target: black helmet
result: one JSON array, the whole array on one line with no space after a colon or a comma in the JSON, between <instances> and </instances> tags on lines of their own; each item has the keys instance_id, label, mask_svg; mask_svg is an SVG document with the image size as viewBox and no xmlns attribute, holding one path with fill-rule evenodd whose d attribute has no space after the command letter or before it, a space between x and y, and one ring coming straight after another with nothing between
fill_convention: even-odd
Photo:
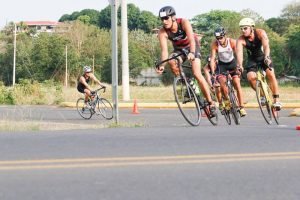
<instances>
[{"instance_id":1,"label":"black helmet","mask_svg":"<svg viewBox=\"0 0 300 200\"><path fill-rule=\"evenodd\" d=\"M176 15L175 9L173 7L169 6L166 6L162 8L159 10L159 16L160 18L170 16Z\"/></svg>"},{"instance_id":2,"label":"black helmet","mask_svg":"<svg viewBox=\"0 0 300 200\"><path fill-rule=\"evenodd\" d=\"M225 29L222 27L218 27L215 31L214 33L215 37L224 37L226 33Z\"/></svg>"}]
</instances>

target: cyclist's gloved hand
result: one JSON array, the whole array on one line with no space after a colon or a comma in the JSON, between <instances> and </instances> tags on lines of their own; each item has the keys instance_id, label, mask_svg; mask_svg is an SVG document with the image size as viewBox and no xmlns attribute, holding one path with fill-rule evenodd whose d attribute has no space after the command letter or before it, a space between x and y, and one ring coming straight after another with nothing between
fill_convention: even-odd
<instances>
[{"instance_id":1,"label":"cyclist's gloved hand","mask_svg":"<svg viewBox=\"0 0 300 200\"><path fill-rule=\"evenodd\" d=\"M187 56L188 60L193 61L195 60L195 53L193 52L189 52L189 54Z\"/></svg>"},{"instance_id":2,"label":"cyclist's gloved hand","mask_svg":"<svg viewBox=\"0 0 300 200\"><path fill-rule=\"evenodd\" d=\"M164 66L157 66L155 69L158 74L162 74L164 71Z\"/></svg>"},{"instance_id":3,"label":"cyclist's gloved hand","mask_svg":"<svg viewBox=\"0 0 300 200\"><path fill-rule=\"evenodd\" d=\"M264 59L264 63L268 66L270 66L271 62L272 62L270 56L266 56Z\"/></svg>"}]
</instances>

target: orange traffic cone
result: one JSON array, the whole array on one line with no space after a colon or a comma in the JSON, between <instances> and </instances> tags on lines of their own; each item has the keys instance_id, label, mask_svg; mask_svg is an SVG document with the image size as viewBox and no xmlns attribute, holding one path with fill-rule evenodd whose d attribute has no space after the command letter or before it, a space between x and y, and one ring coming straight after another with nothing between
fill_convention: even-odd
<instances>
[{"instance_id":1,"label":"orange traffic cone","mask_svg":"<svg viewBox=\"0 0 300 200\"><path fill-rule=\"evenodd\" d=\"M135 98L132 112L132 114L139 114L137 104L137 102Z\"/></svg>"}]
</instances>

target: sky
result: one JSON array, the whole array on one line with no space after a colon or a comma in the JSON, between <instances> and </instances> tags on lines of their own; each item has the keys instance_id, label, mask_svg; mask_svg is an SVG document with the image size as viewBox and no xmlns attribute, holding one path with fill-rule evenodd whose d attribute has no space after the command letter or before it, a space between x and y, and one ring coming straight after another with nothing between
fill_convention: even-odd
<instances>
[{"instance_id":1,"label":"sky","mask_svg":"<svg viewBox=\"0 0 300 200\"><path fill-rule=\"evenodd\" d=\"M218 9L223 10L240 11L248 8L260 14L264 19L268 19L272 17L279 17L283 8L288 4L292 2L291 0L230 0L175 0L127 0L127 3L133 3L141 10L151 11L153 14L157 14L160 8L167 5L172 5L175 9L178 17L187 18L189 19L197 15L209 12L209 11ZM0 20L0 28L2 28L8 23L12 21L14 22L25 21L42 21L47 20L54 21L58 21L61 16L65 14L70 14L75 11L80 11L84 9L90 9L101 10L109 5L109 0L8 0L1 4L0 11L1 15Z\"/></svg>"}]
</instances>

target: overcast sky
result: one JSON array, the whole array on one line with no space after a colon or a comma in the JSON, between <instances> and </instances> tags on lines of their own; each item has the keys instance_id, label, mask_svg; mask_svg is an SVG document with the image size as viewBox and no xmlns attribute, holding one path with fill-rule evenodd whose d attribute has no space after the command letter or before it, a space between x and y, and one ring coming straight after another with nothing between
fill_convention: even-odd
<instances>
[{"instance_id":1,"label":"overcast sky","mask_svg":"<svg viewBox=\"0 0 300 200\"><path fill-rule=\"evenodd\" d=\"M205 13L216 9L238 11L249 8L259 14L266 19L273 17L277 17L281 14L281 10L288 4L292 2L291 0L213 0L127 0L127 3L133 3L142 10L150 11L154 14L157 14L160 8L166 5L170 5L174 7L177 13L177 16L187 18L191 18L199 14ZM87 8L92 9L101 10L110 4L108 0L8 0L1 3L0 10L0 28L4 28L5 24L11 21L34 21L45 20L58 21L63 14L70 14L75 11L80 11Z\"/></svg>"}]
</instances>

